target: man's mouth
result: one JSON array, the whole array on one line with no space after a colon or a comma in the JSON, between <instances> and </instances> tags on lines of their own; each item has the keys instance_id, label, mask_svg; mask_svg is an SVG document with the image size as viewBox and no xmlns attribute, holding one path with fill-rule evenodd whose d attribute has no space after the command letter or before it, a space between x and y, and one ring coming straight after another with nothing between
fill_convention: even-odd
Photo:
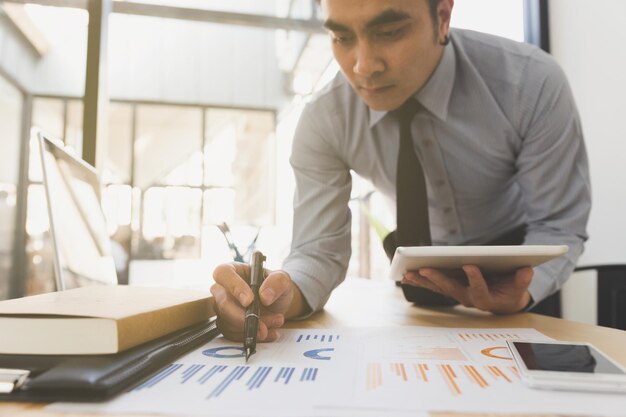
<instances>
[{"instance_id":1,"label":"man's mouth","mask_svg":"<svg viewBox=\"0 0 626 417\"><path fill-rule=\"evenodd\" d=\"M360 90L367 94L379 94L393 87L391 86L393 85L372 86L365 86L363 85L359 87Z\"/></svg>"}]
</instances>

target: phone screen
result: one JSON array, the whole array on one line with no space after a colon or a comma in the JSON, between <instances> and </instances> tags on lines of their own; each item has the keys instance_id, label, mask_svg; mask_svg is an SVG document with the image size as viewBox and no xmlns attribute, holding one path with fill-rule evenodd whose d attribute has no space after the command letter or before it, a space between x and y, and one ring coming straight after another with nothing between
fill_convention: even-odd
<instances>
[{"instance_id":1,"label":"phone screen","mask_svg":"<svg viewBox=\"0 0 626 417\"><path fill-rule=\"evenodd\" d=\"M626 375L623 371L609 361L606 357L591 346L583 345L557 344L541 343L513 342L526 367L530 370L598 374Z\"/></svg>"}]
</instances>

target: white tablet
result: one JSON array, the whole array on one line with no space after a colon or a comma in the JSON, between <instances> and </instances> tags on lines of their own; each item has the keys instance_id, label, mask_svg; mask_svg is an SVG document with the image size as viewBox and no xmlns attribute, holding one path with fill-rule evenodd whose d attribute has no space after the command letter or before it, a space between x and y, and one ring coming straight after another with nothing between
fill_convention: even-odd
<instances>
[{"instance_id":1,"label":"white tablet","mask_svg":"<svg viewBox=\"0 0 626 417\"><path fill-rule=\"evenodd\" d=\"M439 269L451 275L458 275L462 280L465 276L462 270L463 265L475 265L480 268L486 278L492 277L503 276L523 267L534 267L567 253L569 247L565 245L513 245L511 246L436 246L398 247L393 258L390 271L390 278L399 282L407 271L415 271L424 267Z\"/></svg>"}]
</instances>

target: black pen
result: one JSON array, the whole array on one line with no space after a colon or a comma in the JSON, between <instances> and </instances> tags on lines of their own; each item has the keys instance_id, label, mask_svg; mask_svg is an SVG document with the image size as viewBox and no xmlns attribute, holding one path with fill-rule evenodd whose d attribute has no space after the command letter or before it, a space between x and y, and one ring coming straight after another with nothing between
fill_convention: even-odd
<instances>
[{"instance_id":1,"label":"black pen","mask_svg":"<svg viewBox=\"0 0 626 417\"><path fill-rule=\"evenodd\" d=\"M250 284L253 294L253 301L247 308L245 313L244 334L244 348L247 362L250 356L256 352L256 346L260 315L260 309L259 290L264 278L264 272L263 263L266 258L260 251L255 251L251 254L250 269Z\"/></svg>"}]
</instances>

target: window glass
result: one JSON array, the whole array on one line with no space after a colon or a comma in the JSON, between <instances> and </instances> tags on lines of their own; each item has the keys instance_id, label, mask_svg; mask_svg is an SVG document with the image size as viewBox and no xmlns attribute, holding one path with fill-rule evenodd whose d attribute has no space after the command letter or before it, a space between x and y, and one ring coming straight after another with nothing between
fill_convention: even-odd
<instances>
[{"instance_id":1,"label":"window glass","mask_svg":"<svg viewBox=\"0 0 626 417\"><path fill-rule=\"evenodd\" d=\"M32 127L40 129L51 135L56 139L63 140L65 117L65 107L64 100L60 99L44 98L36 98L33 100L32 121ZM31 138L29 156L29 181L39 183L42 181L41 162L39 151L39 147L35 134Z\"/></svg>"},{"instance_id":2,"label":"window glass","mask_svg":"<svg viewBox=\"0 0 626 417\"><path fill-rule=\"evenodd\" d=\"M200 222L201 190L188 187L151 187L144 193L140 240L134 256L135 259L165 259L198 258L200 249Z\"/></svg>"},{"instance_id":3,"label":"window glass","mask_svg":"<svg viewBox=\"0 0 626 417\"><path fill-rule=\"evenodd\" d=\"M49 232L49 219L47 210L45 193L42 184L32 184L28 187L27 208L27 221L26 225L27 241L26 247L27 269L26 294L30 295L34 294L50 292L55 290L55 285L52 244Z\"/></svg>"},{"instance_id":4,"label":"window glass","mask_svg":"<svg viewBox=\"0 0 626 417\"><path fill-rule=\"evenodd\" d=\"M44 98L35 98L33 101L32 126L43 130L54 137L62 140L64 133L65 109L64 101L60 99Z\"/></svg>"},{"instance_id":5,"label":"window glass","mask_svg":"<svg viewBox=\"0 0 626 417\"><path fill-rule=\"evenodd\" d=\"M275 194L274 190L275 144L274 136L275 124L273 112L261 111L210 109L206 111L206 141L204 149L205 168L204 185L211 187L231 187L234 193L226 204L233 204L232 222L261 225L274 223L274 206ZM210 207L221 205L221 201L209 202L208 212L221 209Z\"/></svg>"},{"instance_id":6,"label":"window glass","mask_svg":"<svg viewBox=\"0 0 626 417\"><path fill-rule=\"evenodd\" d=\"M82 155L83 141L83 103L79 100L67 100L67 123L65 127L65 134L64 141L67 146L73 149L76 155Z\"/></svg>"},{"instance_id":7,"label":"window glass","mask_svg":"<svg viewBox=\"0 0 626 417\"><path fill-rule=\"evenodd\" d=\"M109 108L108 140L107 147L107 156L104 163L103 180L105 183L126 184L130 184L131 176L131 172L133 121L132 105L121 103L110 103Z\"/></svg>"},{"instance_id":8,"label":"window glass","mask_svg":"<svg viewBox=\"0 0 626 417\"><path fill-rule=\"evenodd\" d=\"M201 152L202 136L201 128L202 124L202 109L182 106L142 105L137 107L137 136L134 144L135 162L135 184L143 189L156 185L190 185L199 186L202 182L202 156Z\"/></svg>"},{"instance_id":9,"label":"window glass","mask_svg":"<svg viewBox=\"0 0 626 417\"><path fill-rule=\"evenodd\" d=\"M0 276L9 277L11 273L15 230L16 200L20 154L21 117L23 103L22 94L0 76L0 140L2 144L2 152L0 152ZM0 300L8 297L10 279L0 279Z\"/></svg>"}]
</instances>

